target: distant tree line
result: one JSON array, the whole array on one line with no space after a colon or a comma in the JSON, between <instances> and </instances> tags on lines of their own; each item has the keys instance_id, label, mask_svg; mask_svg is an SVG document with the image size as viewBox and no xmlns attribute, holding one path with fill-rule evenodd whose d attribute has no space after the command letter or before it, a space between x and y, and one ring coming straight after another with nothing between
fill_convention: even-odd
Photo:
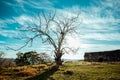
<instances>
[{"instance_id":1,"label":"distant tree line","mask_svg":"<svg viewBox=\"0 0 120 80\"><path fill-rule=\"evenodd\" d=\"M0 51L0 58L2 58L5 54L3 51Z\"/></svg>"},{"instance_id":2,"label":"distant tree line","mask_svg":"<svg viewBox=\"0 0 120 80\"><path fill-rule=\"evenodd\" d=\"M28 65L33 64L31 65L35 64L39 64L42 63L51 62L51 58L48 54L44 53L40 53L39 55L36 51L31 51L27 52L24 53L20 52L19 52L15 55L17 55L17 58L15 60L16 65L21 66L26 65Z\"/></svg>"},{"instance_id":3,"label":"distant tree line","mask_svg":"<svg viewBox=\"0 0 120 80\"><path fill-rule=\"evenodd\" d=\"M10 58L5 58L4 56L6 53L2 51L0 51L0 71L5 68L7 68L11 66L12 65L14 65L14 59Z\"/></svg>"}]
</instances>

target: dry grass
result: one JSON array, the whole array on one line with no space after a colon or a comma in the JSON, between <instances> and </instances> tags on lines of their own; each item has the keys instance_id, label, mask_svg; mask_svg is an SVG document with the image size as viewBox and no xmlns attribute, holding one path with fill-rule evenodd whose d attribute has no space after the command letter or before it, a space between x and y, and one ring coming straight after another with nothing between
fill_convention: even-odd
<instances>
[{"instance_id":1,"label":"dry grass","mask_svg":"<svg viewBox=\"0 0 120 80\"><path fill-rule=\"evenodd\" d=\"M18 76L24 77L27 76L33 76L37 74L37 70L35 69L28 69L21 71L16 74Z\"/></svg>"},{"instance_id":2,"label":"dry grass","mask_svg":"<svg viewBox=\"0 0 120 80\"><path fill-rule=\"evenodd\" d=\"M0 74L0 80L23 80L29 77L35 76L36 75L44 71L44 69L49 68L45 65L47 64L41 64L39 65L33 65L23 66L13 67L12 69L10 68L5 69L1 69Z\"/></svg>"},{"instance_id":3,"label":"dry grass","mask_svg":"<svg viewBox=\"0 0 120 80\"><path fill-rule=\"evenodd\" d=\"M7 76L0 76L0 80L9 80L9 77Z\"/></svg>"},{"instance_id":4,"label":"dry grass","mask_svg":"<svg viewBox=\"0 0 120 80\"><path fill-rule=\"evenodd\" d=\"M72 62L68 63L64 63L64 66L60 67L59 71L56 72L53 76L54 79L57 80L120 80L120 64L116 63L118 64L114 63L115 64L111 63L113 64L101 63L99 63L95 62L97 63L82 62L75 62L71 63ZM68 72L73 72L72 75L67 75L63 73L70 73Z\"/></svg>"},{"instance_id":5,"label":"dry grass","mask_svg":"<svg viewBox=\"0 0 120 80\"><path fill-rule=\"evenodd\" d=\"M62 64L64 65L62 67L61 65L57 71L49 71L49 69L49 68L53 67L51 66L47 66L46 64L34 65L25 66L15 67L12 69L11 68L2 70L0 74L0 80L24 80L28 78L30 79L27 80L31 80L30 78L32 78L32 80L40 80L39 79L41 76L42 80L120 80L120 63L116 62L118 63L112 63L114 62L107 64L109 63L96 63L92 62L94 63L86 62L66 62ZM48 71L48 72L46 72L44 71ZM36 77L37 75L37 79Z\"/></svg>"}]
</instances>

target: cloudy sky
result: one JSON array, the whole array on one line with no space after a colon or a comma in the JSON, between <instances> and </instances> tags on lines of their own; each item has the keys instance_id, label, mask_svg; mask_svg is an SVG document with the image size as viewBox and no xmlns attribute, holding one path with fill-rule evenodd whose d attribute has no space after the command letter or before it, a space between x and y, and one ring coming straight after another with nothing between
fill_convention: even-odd
<instances>
[{"instance_id":1,"label":"cloudy sky","mask_svg":"<svg viewBox=\"0 0 120 80\"><path fill-rule=\"evenodd\" d=\"M23 41L15 39L15 37L19 37L21 33L23 35L19 30L18 32L19 28L24 27L21 25L26 25L26 23L36 23L35 18L41 11L45 10L47 11L52 10L56 10L57 12L57 14L64 13L75 15L77 14L75 13L80 13L80 17L79 21L80 21L79 29L80 33L78 38L77 36L73 38L71 37L70 36L68 42L69 44L68 45L76 48L78 47L80 48L78 52L78 54L64 55L63 58L76 59L83 59L84 52L101 51L107 50L111 50L120 49L120 4L120 0L0 0L0 51L4 51L6 53L5 57L15 58L16 56L15 54L19 51L15 51L9 50L7 48L8 46L16 49L24 44ZM37 40L33 43L35 44L31 47L28 46L20 50L20 51L24 52L28 51L35 50L38 52L50 52L50 50L44 50L49 47L48 46L41 44L43 43L39 40Z\"/></svg>"}]
</instances>

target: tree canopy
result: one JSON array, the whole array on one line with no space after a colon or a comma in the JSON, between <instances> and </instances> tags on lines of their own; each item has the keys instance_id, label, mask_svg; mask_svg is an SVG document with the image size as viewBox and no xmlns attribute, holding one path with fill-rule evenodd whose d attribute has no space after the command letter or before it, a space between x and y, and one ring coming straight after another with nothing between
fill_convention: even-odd
<instances>
[{"instance_id":1,"label":"tree canopy","mask_svg":"<svg viewBox=\"0 0 120 80\"><path fill-rule=\"evenodd\" d=\"M39 53L39 54L35 51L31 51L27 52L24 53L20 52L19 52L15 55L17 55L16 61L15 59L16 64L21 66L24 65L36 64L45 63L51 61L51 58L48 54L44 53Z\"/></svg>"}]
</instances>

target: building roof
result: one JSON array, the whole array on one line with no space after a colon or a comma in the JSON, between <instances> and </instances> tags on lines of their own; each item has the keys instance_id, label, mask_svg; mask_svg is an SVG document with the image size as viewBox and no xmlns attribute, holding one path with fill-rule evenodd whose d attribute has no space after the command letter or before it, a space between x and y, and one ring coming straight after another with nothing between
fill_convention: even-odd
<instances>
[{"instance_id":1,"label":"building roof","mask_svg":"<svg viewBox=\"0 0 120 80\"><path fill-rule=\"evenodd\" d=\"M112 53L117 54L115 53L120 54L120 50L112 50L110 51L105 51L93 52L86 52L84 56L86 56L90 54L114 54Z\"/></svg>"}]
</instances>

